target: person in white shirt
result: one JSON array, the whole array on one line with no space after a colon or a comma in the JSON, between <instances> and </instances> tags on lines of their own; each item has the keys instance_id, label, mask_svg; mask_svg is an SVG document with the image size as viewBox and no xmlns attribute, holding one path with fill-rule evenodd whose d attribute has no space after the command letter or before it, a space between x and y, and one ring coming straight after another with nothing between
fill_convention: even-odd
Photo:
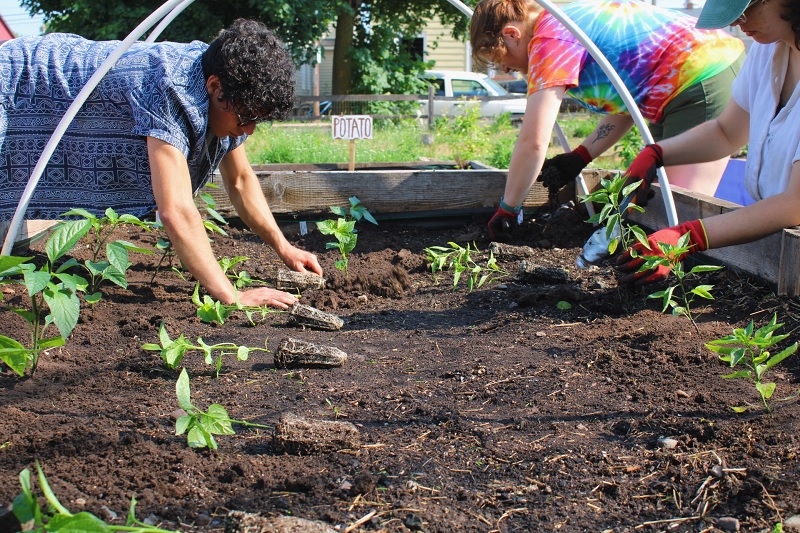
<instances>
[{"instance_id":1,"label":"person in white shirt","mask_svg":"<svg viewBox=\"0 0 800 533\"><path fill-rule=\"evenodd\" d=\"M628 182L643 181L633 202L644 206L657 166L687 164L717 159L748 144L744 185L755 203L720 215L659 230L648 236L652 250L646 250L640 243L633 247L639 254L652 255L660 253L656 243L676 244L681 235L690 233L691 253L754 241L784 228L800 225L800 115L798 101L800 95L800 4L792 0L707 0L698 19L697 28L736 26L755 41L748 52L743 68L733 83L731 100L718 118L706 122L684 133L645 147L628 168ZM664 279L670 274L666 267L638 272L644 261L628 252L618 259L618 267L627 274L622 280L642 284Z\"/></svg>"}]
</instances>

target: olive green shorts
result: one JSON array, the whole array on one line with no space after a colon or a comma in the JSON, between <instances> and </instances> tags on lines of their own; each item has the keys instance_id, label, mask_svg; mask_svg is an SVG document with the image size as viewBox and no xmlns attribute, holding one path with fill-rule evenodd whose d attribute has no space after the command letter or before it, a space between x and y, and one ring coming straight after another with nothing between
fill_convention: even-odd
<instances>
[{"instance_id":1,"label":"olive green shorts","mask_svg":"<svg viewBox=\"0 0 800 533\"><path fill-rule=\"evenodd\" d=\"M649 129L655 141L675 136L718 116L727 104L731 96L731 87L733 80L740 70L744 60L744 53L733 64L715 76L695 84L691 86L676 96L664 109L663 120L659 123L649 123Z\"/></svg>"}]
</instances>

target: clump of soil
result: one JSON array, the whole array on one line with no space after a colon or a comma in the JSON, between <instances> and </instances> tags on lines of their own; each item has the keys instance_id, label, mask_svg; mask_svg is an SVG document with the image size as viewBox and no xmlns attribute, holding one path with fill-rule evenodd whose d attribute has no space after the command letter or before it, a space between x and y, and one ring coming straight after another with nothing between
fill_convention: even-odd
<instances>
[{"instance_id":1,"label":"clump of soil","mask_svg":"<svg viewBox=\"0 0 800 533\"><path fill-rule=\"evenodd\" d=\"M152 279L158 258L135 253L127 290L104 284L102 301L81 313L80 323L66 345L44 354L34 378L18 378L6 369L0 376L0 503L10 504L19 492L18 472L40 462L56 495L71 512L88 511L120 525L135 494L139 518L182 531L222 532L229 511L304 518L350 532L603 531L764 531L800 512L800 438L797 431L798 356L767 372L776 385L774 417L765 414L753 387L741 381L720 378L730 371L703 344L751 322L766 323L775 312L794 342L798 307L796 300L774 296L770 286L728 270L704 275L702 282L714 285L715 299L696 305L698 331L685 318L664 315L647 294L666 285L643 290L620 286L609 264L578 271L574 261L593 228L582 222L586 215L562 208L528 218L515 232L512 244L532 247L525 260L559 275L518 280L520 259L498 258L507 274L469 293L463 281L454 289L451 271L431 275L424 248L451 242L477 244L476 259L488 259L487 217L359 226L359 239L346 275L333 267L339 251L325 249L327 237L314 232L301 237L290 224L285 229L295 243L318 254L327 276L327 286L303 291L301 302L343 318L343 328L333 331L293 327L278 313L253 326L236 314L222 325L201 323L190 300L193 284L166 270ZM219 402L234 419L275 426L290 413L305 420L349 423L347 435L359 435L340 447L284 447L272 432L235 425L236 435L218 436L219 450L191 449L175 431L177 371L165 370L157 353L140 349L144 343L158 342L158 326L164 321L171 336L267 347L274 352L286 336L339 349L348 355L342 367L278 369L271 353L253 353L246 362L227 356L219 377L200 355L187 356L182 363L191 378L192 400L200 409ZM275 253L247 230L233 228L229 237L213 236L217 257L247 256L250 275L271 281L283 266ZM20 317L2 310L3 334L25 342L28 334ZM152 248L159 235L121 228L114 237ZM3 304L24 307L24 288L5 286ZM735 414L731 405L753 405L746 414Z\"/></svg>"}]
</instances>

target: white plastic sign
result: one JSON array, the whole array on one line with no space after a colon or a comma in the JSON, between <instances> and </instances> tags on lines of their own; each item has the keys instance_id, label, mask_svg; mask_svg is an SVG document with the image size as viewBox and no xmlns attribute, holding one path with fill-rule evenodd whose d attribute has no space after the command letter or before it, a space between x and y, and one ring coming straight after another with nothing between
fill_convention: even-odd
<instances>
[{"instance_id":1,"label":"white plastic sign","mask_svg":"<svg viewBox=\"0 0 800 533\"><path fill-rule=\"evenodd\" d=\"M341 116L332 116L332 135L334 139L346 139L350 140L357 139L372 139L372 134L373 126L372 117L368 115L345 115Z\"/></svg>"}]
</instances>

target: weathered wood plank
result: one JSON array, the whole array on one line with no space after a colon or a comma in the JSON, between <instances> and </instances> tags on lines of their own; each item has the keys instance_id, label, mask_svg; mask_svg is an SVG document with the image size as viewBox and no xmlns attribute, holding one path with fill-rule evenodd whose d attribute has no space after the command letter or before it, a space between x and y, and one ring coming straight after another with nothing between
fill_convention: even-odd
<instances>
[{"instance_id":1,"label":"weathered wood plank","mask_svg":"<svg viewBox=\"0 0 800 533\"><path fill-rule=\"evenodd\" d=\"M365 170L354 173L346 171L257 171L262 189L274 214L327 214L331 205L348 206L350 196L357 196L373 215L388 213L406 213L457 210L488 211L495 208L504 190L507 171L490 169L471 170ZM228 217L235 217L235 211L223 189L207 188L203 192L209 192L214 198L219 212ZM548 200L547 190L539 185L535 185L523 204L527 207L538 207L546 204Z\"/></svg>"}]
</instances>

